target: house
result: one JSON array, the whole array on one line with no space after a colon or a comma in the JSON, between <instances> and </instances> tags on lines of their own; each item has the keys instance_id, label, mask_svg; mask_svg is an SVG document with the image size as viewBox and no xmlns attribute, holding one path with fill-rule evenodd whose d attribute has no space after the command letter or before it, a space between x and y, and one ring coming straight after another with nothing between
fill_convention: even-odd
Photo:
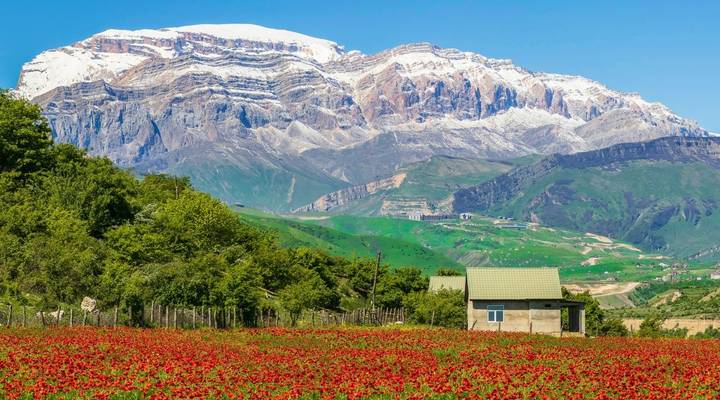
<instances>
[{"instance_id":1,"label":"house","mask_svg":"<svg viewBox=\"0 0 720 400\"><path fill-rule=\"evenodd\" d=\"M470 220L472 219L472 215L469 213L460 213L459 215L459 219L465 221Z\"/></svg>"},{"instance_id":2,"label":"house","mask_svg":"<svg viewBox=\"0 0 720 400\"><path fill-rule=\"evenodd\" d=\"M718 270L716 271L711 273L710 275L710 279L713 280L720 280L720 270Z\"/></svg>"},{"instance_id":3,"label":"house","mask_svg":"<svg viewBox=\"0 0 720 400\"><path fill-rule=\"evenodd\" d=\"M429 291L435 291L445 288L463 290L467 301L468 330L499 331L539 333L561 336L565 335L580 336L585 334L585 322L584 303L563 299L561 289L558 268L510 268L467 268L465 277L431 277ZM561 317L563 308L568 310L568 329L563 330Z\"/></svg>"}]
</instances>

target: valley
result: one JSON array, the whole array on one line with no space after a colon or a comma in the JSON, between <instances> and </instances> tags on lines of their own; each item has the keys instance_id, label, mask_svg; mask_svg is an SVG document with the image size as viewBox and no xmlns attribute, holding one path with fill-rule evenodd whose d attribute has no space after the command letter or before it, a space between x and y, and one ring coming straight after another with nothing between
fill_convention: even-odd
<instances>
[{"instance_id":1,"label":"valley","mask_svg":"<svg viewBox=\"0 0 720 400\"><path fill-rule=\"evenodd\" d=\"M711 263L720 260L716 239L720 226L720 216L717 212L717 202L720 197L719 151L720 141L716 138L666 138L646 143L624 144L592 152L552 156L531 165L519 168L473 187L460 190L454 194L453 207L457 212L473 210L494 215L511 217L574 230L595 232L627 242L646 250L688 260L694 263Z\"/></svg>"},{"instance_id":2,"label":"valley","mask_svg":"<svg viewBox=\"0 0 720 400\"><path fill-rule=\"evenodd\" d=\"M665 256L645 252L631 245L593 234L540 226L536 224L512 224L508 221L474 215L470 221L453 220L434 222L422 222L399 218L317 214L308 217L272 215L242 208L243 217L274 229L284 245L312 245L338 255L371 257L380 249L383 253L385 262L393 267L416 266L431 275L437 268L452 268L461 271L467 266L487 266L530 267L559 266L561 277L566 282L626 282L649 281L666 275L672 259ZM525 226L525 228L507 228L512 225Z\"/></svg>"}]
</instances>

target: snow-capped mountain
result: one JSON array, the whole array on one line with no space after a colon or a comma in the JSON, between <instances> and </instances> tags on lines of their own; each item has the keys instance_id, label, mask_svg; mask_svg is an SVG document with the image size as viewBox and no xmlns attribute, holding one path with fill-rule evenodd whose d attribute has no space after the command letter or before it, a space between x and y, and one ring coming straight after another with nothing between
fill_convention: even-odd
<instances>
[{"instance_id":1,"label":"snow-capped mountain","mask_svg":"<svg viewBox=\"0 0 720 400\"><path fill-rule=\"evenodd\" d=\"M272 208L290 208L337 188L390 175L397 167L437 155L501 158L537 153L568 153L594 149L622 142L643 141L670 135L693 136L709 135L697 123L677 116L662 104L646 102L638 95L618 92L583 77L531 72L506 61L426 44L403 45L371 56L347 50L333 42L296 33L250 25L197 25L185 27L138 31L108 30L69 46L44 52L23 67L16 92L44 106L57 141L74 143L139 170L164 170L191 175L199 186L227 199L263 204Z\"/></svg>"}]
</instances>

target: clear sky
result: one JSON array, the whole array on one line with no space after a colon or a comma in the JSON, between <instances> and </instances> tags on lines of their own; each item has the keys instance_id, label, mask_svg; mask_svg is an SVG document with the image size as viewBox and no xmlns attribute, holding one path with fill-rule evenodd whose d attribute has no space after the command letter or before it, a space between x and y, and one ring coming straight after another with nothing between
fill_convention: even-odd
<instances>
[{"instance_id":1,"label":"clear sky","mask_svg":"<svg viewBox=\"0 0 720 400\"><path fill-rule=\"evenodd\" d=\"M355 49L370 54L399 44L426 41L442 46L477 52L490 57L511 59L517 64L531 70L581 75L603 82L613 89L640 93L648 100L663 102L680 115L694 119L711 131L720 131L720 1L456 1L342 0L305 2L297 0L268 1L156 0L49 0L19 1L9 0L0 5L0 87L14 87L22 64L43 50L69 44L109 28L129 29L166 27L205 23L250 23L291 30L335 41L350 50Z\"/></svg>"}]
</instances>

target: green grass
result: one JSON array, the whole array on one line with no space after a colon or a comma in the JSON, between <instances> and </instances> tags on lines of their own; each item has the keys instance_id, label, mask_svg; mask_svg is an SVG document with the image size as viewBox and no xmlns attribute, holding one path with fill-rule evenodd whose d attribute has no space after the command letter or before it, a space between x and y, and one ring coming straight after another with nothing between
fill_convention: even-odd
<instances>
[{"instance_id":1,"label":"green grass","mask_svg":"<svg viewBox=\"0 0 720 400\"><path fill-rule=\"evenodd\" d=\"M439 268L453 268L462 271L462 265L445 254L428 249L416 243L395 238L366 234L349 234L336 229L329 228L306 221L293 220L274 217L249 209L243 209L241 214L248 222L277 232L281 244L290 247L297 247L302 246L318 248L332 254L351 258L362 257L374 257L379 249L383 254L383 261L393 267L418 267L429 276Z\"/></svg>"},{"instance_id":2,"label":"green grass","mask_svg":"<svg viewBox=\"0 0 720 400\"><path fill-rule=\"evenodd\" d=\"M618 316L642 318L652 314L659 314L668 318L673 317L720 318L720 281L704 279L700 281L689 279L676 282L653 282L639 287L631 294L631 299L637 307L630 309L616 310L612 312ZM680 296L672 300L674 293L680 293ZM705 271L705 279L709 271Z\"/></svg>"},{"instance_id":3,"label":"green grass","mask_svg":"<svg viewBox=\"0 0 720 400\"><path fill-rule=\"evenodd\" d=\"M535 158L527 157L517 160L503 161L498 161L441 156L435 156L427 160L411 164L398 170L397 174L403 172L407 174L405 179L399 187L380 191L361 199L356 200L347 205L335 208L331 212L337 215L349 214L356 215L379 215L384 200L425 200L431 203L437 202L449 197L453 193L461 188L479 184L510 170L516 166L526 164Z\"/></svg>"},{"instance_id":4,"label":"green grass","mask_svg":"<svg viewBox=\"0 0 720 400\"><path fill-rule=\"evenodd\" d=\"M313 219L300 220L262 214L246 209L242 214L256 223L277 230L282 243L289 246L306 245L321 248L333 254L348 256L373 256L377 250L382 250L385 261L394 267L417 266L429 273L441 267L461 269L465 266L480 266L537 267L552 266L561 268L561 277L567 281L602 281L611 278L623 281L646 281L664 275L658 264L669 260L639 251L621 242L606 243L581 233L532 225L529 229L502 229L496 225L494 220L477 216L470 221L422 222L386 217L364 217L344 215L319 215Z\"/></svg>"},{"instance_id":5,"label":"green grass","mask_svg":"<svg viewBox=\"0 0 720 400\"><path fill-rule=\"evenodd\" d=\"M720 250L716 239L720 229L720 204L715 200L720 198L720 175L716 169L700 162L682 163L663 161L634 161L610 166L578 169L568 168L556 171L523 189L519 196L490 211L491 214L510 215L520 219L527 219L532 214L547 224L580 231L599 232L642 247L646 249L682 258L691 258L693 262L704 263L720 260ZM663 219L663 213L667 213L669 217Z\"/></svg>"}]
</instances>

